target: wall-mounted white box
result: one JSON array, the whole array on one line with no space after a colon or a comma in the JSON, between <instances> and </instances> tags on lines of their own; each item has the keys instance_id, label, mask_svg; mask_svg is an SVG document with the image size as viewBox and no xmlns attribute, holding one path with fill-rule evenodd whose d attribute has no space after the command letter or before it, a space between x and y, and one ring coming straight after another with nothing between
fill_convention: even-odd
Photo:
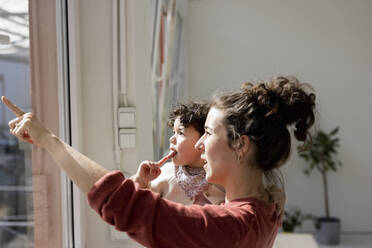
<instances>
[{"instance_id":1,"label":"wall-mounted white box","mask_svg":"<svg viewBox=\"0 0 372 248\"><path fill-rule=\"evenodd\" d=\"M135 108L133 107L122 107L118 109L119 128L134 128L136 127L135 118Z\"/></svg>"},{"instance_id":2,"label":"wall-mounted white box","mask_svg":"<svg viewBox=\"0 0 372 248\"><path fill-rule=\"evenodd\" d=\"M124 149L127 148L135 148L136 146L136 129L132 128L130 129L119 129L119 138L120 148Z\"/></svg>"}]
</instances>

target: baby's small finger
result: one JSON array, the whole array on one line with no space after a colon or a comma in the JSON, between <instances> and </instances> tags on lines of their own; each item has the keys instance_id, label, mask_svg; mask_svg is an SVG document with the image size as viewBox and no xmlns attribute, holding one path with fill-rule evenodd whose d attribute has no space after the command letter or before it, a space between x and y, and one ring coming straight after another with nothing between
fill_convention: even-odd
<instances>
[{"instance_id":1,"label":"baby's small finger","mask_svg":"<svg viewBox=\"0 0 372 248\"><path fill-rule=\"evenodd\" d=\"M156 164L157 163L151 162L149 165L151 169L153 169L157 167Z\"/></svg>"},{"instance_id":2,"label":"baby's small finger","mask_svg":"<svg viewBox=\"0 0 372 248\"><path fill-rule=\"evenodd\" d=\"M149 165L145 163L143 163L142 165L141 163L141 168L148 169L149 167Z\"/></svg>"},{"instance_id":3,"label":"baby's small finger","mask_svg":"<svg viewBox=\"0 0 372 248\"><path fill-rule=\"evenodd\" d=\"M153 173L153 175L157 175L161 173L161 171L159 167L157 165L156 163L152 169Z\"/></svg>"},{"instance_id":4,"label":"baby's small finger","mask_svg":"<svg viewBox=\"0 0 372 248\"><path fill-rule=\"evenodd\" d=\"M149 167L149 161L143 161L140 163L140 167L147 168Z\"/></svg>"}]
</instances>

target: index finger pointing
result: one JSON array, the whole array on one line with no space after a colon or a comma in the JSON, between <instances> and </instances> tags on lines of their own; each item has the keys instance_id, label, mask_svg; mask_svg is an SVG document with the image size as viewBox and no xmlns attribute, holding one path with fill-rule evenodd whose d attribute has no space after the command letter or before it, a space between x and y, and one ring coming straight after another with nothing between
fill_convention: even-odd
<instances>
[{"instance_id":1,"label":"index finger pointing","mask_svg":"<svg viewBox=\"0 0 372 248\"><path fill-rule=\"evenodd\" d=\"M2 96L1 99L4 104L17 116L22 116L25 112L23 111L18 107L14 104L8 99L4 96Z\"/></svg>"}]
</instances>

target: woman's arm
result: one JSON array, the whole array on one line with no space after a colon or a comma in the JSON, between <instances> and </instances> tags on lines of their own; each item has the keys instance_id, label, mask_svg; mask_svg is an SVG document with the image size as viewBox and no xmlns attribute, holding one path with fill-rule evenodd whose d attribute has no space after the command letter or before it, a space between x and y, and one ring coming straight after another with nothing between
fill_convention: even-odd
<instances>
[{"instance_id":1,"label":"woman's arm","mask_svg":"<svg viewBox=\"0 0 372 248\"><path fill-rule=\"evenodd\" d=\"M32 113L26 113L9 100L3 96L1 99L3 103L18 117L9 122L10 132L19 139L36 145L45 149L53 158L57 163L73 181L84 193L88 193L89 191L97 180L108 173L109 171L77 151L67 144L65 143L43 126Z\"/></svg>"},{"instance_id":2,"label":"woman's arm","mask_svg":"<svg viewBox=\"0 0 372 248\"><path fill-rule=\"evenodd\" d=\"M51 137L47 139L45 147L44 147L57 163L61 169L63 169L65 172L80 189L83 193L88 193L96 181L98 181L102 176L106 175L109 171L94 161L85 156L67 144L62 141L57 137L55 135L51 135Z\"/></svg>"},{"instance_id":3,"label":"woman's arm","mask_svg":"<svg viewBox=\"0 0 372 248\"><path fill-rule=\"evenodd\" d=\"M243 236L254 233L247 231L251 225L248 220L256 218L243 209L239 208L230 208L225 206L211 205L200 206L196 205L186 206L167 200L148 190L139 189L137 185L131 180L126 180L121 172L115 172L111 172L97 181L88 195L88 200L90 205L105 221L114 226L117 230L126 232L136 241L147 247L181 247L196 248L203 247L208 248L237 247L237 243L241 242ZM246 212L242 216L241 212Z\"/></svg>"}]
</instances>

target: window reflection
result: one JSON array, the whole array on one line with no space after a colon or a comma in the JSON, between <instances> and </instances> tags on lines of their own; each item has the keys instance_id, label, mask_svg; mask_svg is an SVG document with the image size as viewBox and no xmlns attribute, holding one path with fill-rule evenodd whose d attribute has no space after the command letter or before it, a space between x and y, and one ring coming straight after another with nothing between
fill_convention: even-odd
<instances>
[{"instance_id":1,"label":"window reflection","mask_svg":"<svg viewBox=\"0 0 372 248\"><path fill-rule=\"evenodd\" d=\"M20 142L9 133L8 122L14 116L1 105L0 110L0 247L6 248L25 247L33 247L33 215L32 192L31 151L30 145ZM30 95L29 84L30 80L29 57L29 37L28 0L22 0L12 1L6 0L0 0L0 34L2 37L0 47L0 94L8 97L18 103L18 105L26 110L30 110Z\"/></svg>"}]
</instances>

